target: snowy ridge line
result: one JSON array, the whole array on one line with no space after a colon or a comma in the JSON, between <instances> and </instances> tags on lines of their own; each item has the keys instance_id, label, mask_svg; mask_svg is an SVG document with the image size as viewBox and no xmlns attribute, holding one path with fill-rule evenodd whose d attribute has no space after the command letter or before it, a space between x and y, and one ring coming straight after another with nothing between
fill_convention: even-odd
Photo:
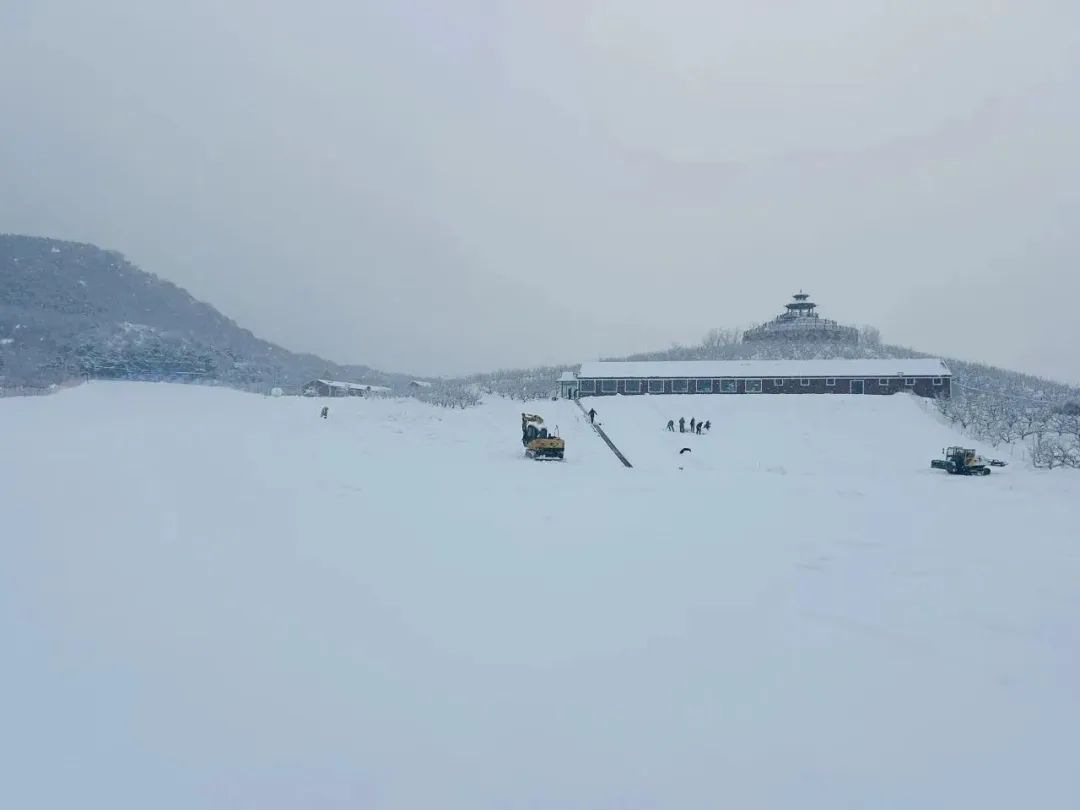
<instances>
[{"instance_id":1,"label":"snowy ridge line","mask_svg":"<svg viewBox=\"0 0 1080 810\"><path fill-rule=\"evenodd\" d=\"M625 467L632 468L632 464L629 461L610 439L600 426L590 421L589 424L592 428L602 439ZM588 414L580 400L574 400L587 419Z\"/></svg>"}]
</instances>

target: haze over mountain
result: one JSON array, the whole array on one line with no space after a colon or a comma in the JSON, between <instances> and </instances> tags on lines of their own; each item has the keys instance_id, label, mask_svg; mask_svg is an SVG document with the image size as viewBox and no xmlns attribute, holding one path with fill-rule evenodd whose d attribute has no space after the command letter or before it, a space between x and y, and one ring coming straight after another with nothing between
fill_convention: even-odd
<instances>
[{"instance_id":1,"label":"haze over mountain","mask_svg":"<svg viewBox=\"0 0 1080 810\"><path fill-rule=\"evenodd\" d=\"M200 0L167 6L135 0L8 0L0 5L0 178L0 231L43 234L122 248L126 254L282 346L419 373L450 373L578 360L696 341L711 326L737 325L772 315L780 297L806 286L841 321L876 324L892 342L1080 382L1077 259L1080 117L1080 4L1063 0L936 0L750 4L719 0L598 0L542 3L313 0Z\"/></svg>"},{"instance_id":2,"label":"haze over mountain","mask_svg":"<svg viewBox=\"0 0 1080 810\"><path fill-rule=\"evenodd\" d=\"M331 376L392 386L404 382L399 376L382 374L364 366L342 366L311 355L298 355L260 339L213 308L170 283L131 265L118 253L71 242L0 234L0 386L40 386L85 377L221 381L232 384L297 385L319 376Z\"/></svg>"}]
</instances>

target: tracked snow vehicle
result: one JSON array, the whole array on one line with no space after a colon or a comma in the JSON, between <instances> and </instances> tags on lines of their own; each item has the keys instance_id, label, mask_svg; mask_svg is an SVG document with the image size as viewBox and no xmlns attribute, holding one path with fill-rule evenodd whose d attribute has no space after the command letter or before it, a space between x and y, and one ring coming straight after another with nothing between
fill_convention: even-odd
<instances>
[{"instance_id":1,"label":"tracked snow vehicle","mask_svg":"<svg viewBox=\"0 0 1080 810\"><path fill-rule=\"evenodd\" d=\"M991 467L1005 467L1007 462L996 459L986 459L978 455L974 449L955 447L950 447L943 451L943 458L931 460L931 469L942 469L953 475L970 475L985 476L991 473Z\"/></svg>"}]
</instances>

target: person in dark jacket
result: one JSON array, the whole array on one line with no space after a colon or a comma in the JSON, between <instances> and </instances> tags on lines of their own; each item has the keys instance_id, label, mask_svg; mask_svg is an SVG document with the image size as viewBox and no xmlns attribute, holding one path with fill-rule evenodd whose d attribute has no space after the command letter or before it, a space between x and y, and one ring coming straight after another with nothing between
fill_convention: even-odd
<instances>
[{"instance_id":1,"label":"person in dark jacket","mask_svg":"<svg viewBox=\"0 0 1080 810\"><path fill-rule=\"evenodd\" d=\"M703 424L701 421L698 421L696 428L696 432L698 436L702 434Z\"/></svg>"},{"instance_id":2,"label":"person in dark jacket","mask_svg":"<svg viewBox=\"0 0 1080 810\"><path fill-rule=\"evenodd\" d=\"M705 428L706 432L711 431L711 420L707 420L705 424Z\"/></svg>"},{"instance_id":3,"label":"person in dark jacket","mask_svg":"<svg viewBox=\"0 0 1080 810\"><path fill-rule=\"evenodd\" d=\"M690 421L690 432L693 433L695 432L695 418L692 417Z\"/></svg>"},{"instance_id":4,"label":"person in dark jacket","mask_svg":"<svg viewBox=\"0 0 1080 810\"><path fill-rule=\"evenodd\" d=\"M669 431L674 432L674 420L669 420L667 424L666 429Z\"/></svg>"},{"instance_id":5,"label":"person in dark jacket","mask_svg":"<svg viewBox=\"0 0 1080 810\"><path fill-rule=\"evenodd\" d=\"M590 419L590 423L593 424L595 423L595 417L597 413L595 409L589 409L588 415Z\"/></svg>"},{"instance_id":6,"label":"person in dark jacket","mask_svg":"<svg viewBox=\"0 0 1080 810\"><path fill-rule=\"evenodd\" d=\"M685 433L685 418L680 416L679 423L679 433Z\"/></svg>"},{"instance_id":7,"label":"person in dark jacket","mask_svg":"<svg viewBox=\"0 0 1080 810\"><path fill-rule=\"evenodd\" d=\"M324 406L321 410L320 414L321 418L326 419L328 418L328 406Z\"/></svg>"}]
</instances>

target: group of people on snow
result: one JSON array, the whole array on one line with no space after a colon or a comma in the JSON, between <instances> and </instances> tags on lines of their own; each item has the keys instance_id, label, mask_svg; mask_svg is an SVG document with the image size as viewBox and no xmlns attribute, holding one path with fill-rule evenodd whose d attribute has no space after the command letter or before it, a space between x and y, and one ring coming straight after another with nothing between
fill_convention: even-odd
<instances>
[{"instance_id":1,"label":"group of people on snow","mask_svg":"<svg viewBox=\"0 0 1080 810\"><path fill-rule=\"evenodd\" d=\"M678 418L678 432L683 433L690 432L701 436L703 432L707 432L711 430L711 419L704 422L693 417L689 421L689 431L687 431L687 424L684 417ZM667 431L675 432L675 420L669 420L666 427Z\"/></svg>"}]
</instances>

